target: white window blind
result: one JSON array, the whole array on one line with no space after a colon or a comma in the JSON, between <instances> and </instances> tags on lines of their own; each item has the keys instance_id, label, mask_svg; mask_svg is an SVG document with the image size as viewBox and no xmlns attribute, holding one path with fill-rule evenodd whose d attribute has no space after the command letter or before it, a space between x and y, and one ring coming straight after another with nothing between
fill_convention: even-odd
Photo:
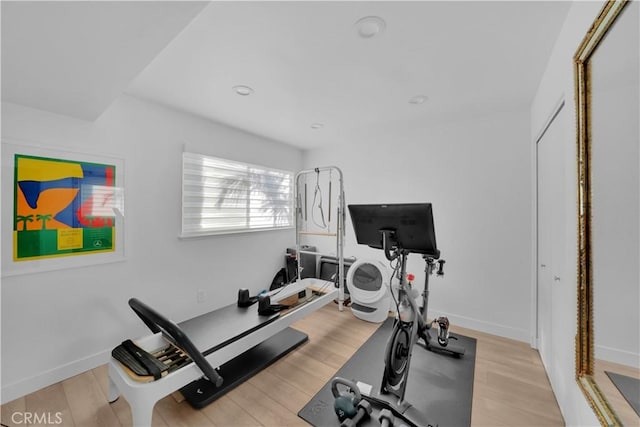
<instances>
[{"instance_id":1,"label":"white window blind","mask_svg":"<svg viewBox=\"0 0 640 427\"><path fill-rule=\"evenodd\" d=\"M285 228L293 227L293 173L194 153L183 152L182 233L183 237Z\"/></svg>"}]
</instances>

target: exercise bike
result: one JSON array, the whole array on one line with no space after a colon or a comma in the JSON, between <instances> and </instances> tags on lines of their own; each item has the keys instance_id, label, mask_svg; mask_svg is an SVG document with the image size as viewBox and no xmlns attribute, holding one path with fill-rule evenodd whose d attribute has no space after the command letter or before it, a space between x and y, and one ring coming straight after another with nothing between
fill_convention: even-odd
<instances>
[{"instance_id":1,"label":"exercise bike","mask_svg":"<svg viewBox=\"0 0 640 427\"><path fill-rule=\"evenodd\" d=\"M397 246L390 246L394 236L394 230L380 230L382 237L382 248L388 261L396 262L393 274L399 281L396 300L397 314L392 333L386 345L384 362L385 366L382 381L376 401L387 407L413 425L417 426L430 425L425 418L424 414L419 413L405 398L405 392L409 374L412 351L414 346L427 327L415 300L417 296L407 279L406 264L410 251ZM439 258L439 253L433 254L434 258ZM393 396L390 401L386 396Z\"/></svg>"},{"instance_id":2,"label":"exercise bike","mask_svg":"<svg viewBox=\"0 0 640 427\"><path fill-rule=\"evenodd\" d=\"M435 319L438 326L437 345L430 334L431 324L426 318L427 313L429 277L438 269L437 274L443 275L444 260L439 260L441 252L437 249L431 203L417 204L355 205L348 205L358 243L383 250L386 258L391 262L393 270L392 278L398 278L397 292L394 296L397 310L397 314L390 337L387 342L384 355L384 371L379 389L373 390L362 397L388 410L411 426L432 426L426 416L404 398L410 370L412 351L416 343L422 338L428 350L446 348L453 349L449 345L448 320L444 318ZM426 263L426 276L422 307L418 307L416 300L420 293L413 289L406 272L407 258L410 253L421 254ZM465 350L455 349L452 354L462 354Z\"/></svg>"},{"instance_id":3,"label":"exercise bike","mask_svg":"<svg viewBox=\"0 0 640 427\"><path fill-rule=\"evenodd\" d=\"M394 297L397 309L397 314L391 335L386 345L384 363L385 367L380 388L377 392L370 393L361 397L389 410L412 426L432 426L423 414L413 407L405 398L405 392L409 374L412 350L421 335L427 328L420 311L415 300L417 296L411 287L411 283L407 280L406 267L407 257L410 251L397 246L391 247L391 241L394 237L394 230L380 230L383 250L387 259L392 262L396 262L392 276L398 279L397 293ZM440 257L438 252L434 258Z\"/></svg>"}]
</instances>

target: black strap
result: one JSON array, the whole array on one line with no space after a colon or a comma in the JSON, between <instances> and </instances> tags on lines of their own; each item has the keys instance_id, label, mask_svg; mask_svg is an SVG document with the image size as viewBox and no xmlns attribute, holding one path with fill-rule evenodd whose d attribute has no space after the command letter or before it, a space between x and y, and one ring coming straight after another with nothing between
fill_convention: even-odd
<instances>
[{"instance_id":1,"label":"black strap","mask_svg":"<svg viewBox=\"0 0 640 427\"><path fill-rule=\"evenodd\" d=\"M160 369L149 359L154 356L152 356L142 349L134 344L130 339L122 342L122 346L139 361L154 378L156 380L160 379L162 375Z\"/></svg>"}]
</instances>

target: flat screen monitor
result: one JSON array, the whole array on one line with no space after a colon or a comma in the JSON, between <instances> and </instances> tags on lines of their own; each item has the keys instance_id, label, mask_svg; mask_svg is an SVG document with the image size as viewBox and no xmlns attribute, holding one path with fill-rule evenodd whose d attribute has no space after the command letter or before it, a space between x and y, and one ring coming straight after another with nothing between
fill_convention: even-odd
<instances>
[{"instance_id":1,"label":"flat screen monitor","mask_svg":"<svg viewBox=\"0 0 640 427\"><path fill-rule=\"evenodd\" d=\"M408 252L428 255L437 259L441 255L437 248L431 203L413 203L411 204L381 204L349 205L348 207L356 235L357 242L378 249L383 249L383 235L381 230L390 230L391 245Z\"/></svg>"},{"instance_id":2,"label":"flat screen monitor","mask_svg":"<svg viewBox=\"0 0 640 427\"><path fill-rule=\"evenodd\" d=\"M335 282L337 287L339 271L339 262L336 257L322 256L319 262L319 271L318 278L327 281ZM345 280L350 267L356 259L354 258L344 258L344 272Z\"/></svg>"}]
</instances>

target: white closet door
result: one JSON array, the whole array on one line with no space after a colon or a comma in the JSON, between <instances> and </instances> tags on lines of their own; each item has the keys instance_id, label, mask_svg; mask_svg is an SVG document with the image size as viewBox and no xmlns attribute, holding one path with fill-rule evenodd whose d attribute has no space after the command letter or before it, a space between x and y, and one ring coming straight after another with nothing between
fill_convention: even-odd
<instances>
[{"instance_id":1,"label":"white closet door","mask_svg":"<svg viewBox=\"0 0 640 427\"><path fill-rule=\"evenodd\" d=\"M554 299L555 288L562 278L560 273L564 260L564 207L563 192L565 183L564 178L564 157L563 153L565 141L563 139L564 115L561 109L552 121L537 144L537 215L538 227L537 258L538 262L537 269L537 334L538 348L549 377L553 377L553 351Z\"/></svg>"}]
</instances>

